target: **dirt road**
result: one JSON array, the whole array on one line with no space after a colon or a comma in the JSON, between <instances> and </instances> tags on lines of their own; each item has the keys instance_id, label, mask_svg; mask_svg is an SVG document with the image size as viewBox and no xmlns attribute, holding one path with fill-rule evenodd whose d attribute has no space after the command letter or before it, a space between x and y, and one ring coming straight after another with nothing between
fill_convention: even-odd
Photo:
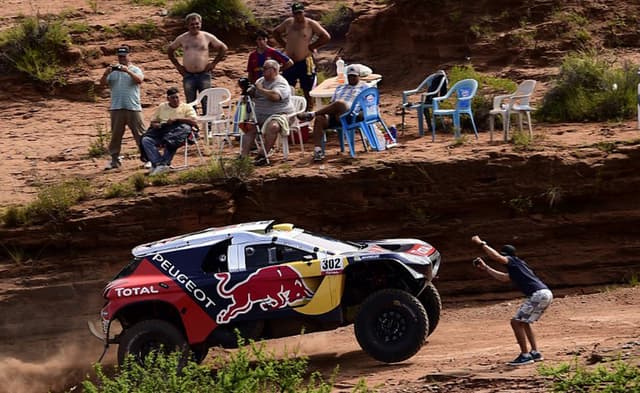
<instances>
[{"instance_id":1,"label":"dirt road","mask_svg":"<svg viewBox=\"0 0 640 393\"><path fill-rule=\"evenodd\" d=\"M509 326L508 320L519 304L519 298L496 303L484 304L446 303L440 324L421 351L408 361L389 365L375 361L361 351L354 337L352 327L267 342L269 347L278 353L295 350L309 357L311 370L319 370L327 377L339 366L335 387L337 392L349 392L361 377L380 392L515 392L525 389L531 392L545 392L544 381L539 377L535 366L511 367L505 364L517 355L517 347ZM586 295L568 295L558 297L535 328L540 348L546 358L545 364L550 365L577 360L582 363L597 360L610 361L620 357L638 365L640 361L640 310L640 286L630 288L604 288L597 293ZM82 337L60 337L46 342L23 341L21 353L33 359L27 362L10 356L0 359L0 392L32 392L63 391L77 385L90 370L90 364L100 355L100 345L88 332ZM37 355L52 347L57 348L49 357L37 360ZM114 362L115 348L111 348L106 359L107 365ZM211 351L207 363L215 355Z\"/></svg>"}]
</instances>

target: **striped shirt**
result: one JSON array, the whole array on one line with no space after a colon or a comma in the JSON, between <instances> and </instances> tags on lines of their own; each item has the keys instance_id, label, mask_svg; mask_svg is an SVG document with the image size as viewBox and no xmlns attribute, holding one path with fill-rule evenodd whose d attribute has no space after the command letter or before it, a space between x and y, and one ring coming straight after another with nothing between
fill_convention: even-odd
<instances>
[{"instance_id":1,"label":"striped shirt","mask_svg":"<svg viewBox=\"0 0 640 393\"><path fill-rule=\"evenodd\" d=\"M111 103L110 110L115 110L122 109L134 111L142 111L140 100L140 85L134 81L128 73L120 71L112 71L107 77L107 81L111 89ZM136 66L129 64L127 67L131 72L143 77L143 73L141 69Z\"/></svg>"},{"instance_id":2,"label":"striped shirt","mask_svg":"<svg viewBox=\"0 0 640 393\"><path fill-rule=\"evenodd\" d=\"M360 81L355 85L345 84L339 85L335 90L331 101L344 101L350 108L353 102L360 92L368 87L364 82Z\"/></svg>"}]
</instances>

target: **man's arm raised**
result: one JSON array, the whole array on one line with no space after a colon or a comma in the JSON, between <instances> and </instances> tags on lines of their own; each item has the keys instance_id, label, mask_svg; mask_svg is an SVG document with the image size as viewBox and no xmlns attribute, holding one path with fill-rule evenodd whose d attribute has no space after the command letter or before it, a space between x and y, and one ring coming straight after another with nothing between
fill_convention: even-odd
<instances>
[{"instance_id":1,"label":"man's arm raised","mask_svg":"<svg viewBox=\"0 0 640 393\"><path fill-rule=\"evenodd\" d=\"M328 43L331 39L331 37L327 30L322 27L316 20L309 19L310 25L314 34L317 36L317 39L312 43L308 46L310 53Z\"/></svg>"}]
</instances>

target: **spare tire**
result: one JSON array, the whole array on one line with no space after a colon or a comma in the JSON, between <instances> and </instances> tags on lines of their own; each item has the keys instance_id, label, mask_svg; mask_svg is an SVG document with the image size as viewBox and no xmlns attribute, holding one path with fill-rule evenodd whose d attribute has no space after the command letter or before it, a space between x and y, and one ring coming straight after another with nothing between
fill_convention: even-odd
<instances>
[{"instance_id":1,"label":"spare tire","mask_svg":"<svg viewBox=\"0 0 640 393\"><path fill-rule=\"evenodd\" d=\"M362 304L354 325L356 337L362 349L375 359L383 362L390 363L403 361L413 356L425 343L429 329L429 323L426 311L421 302L415 297L409 293L398 289L384 289L369 295Z\"/></svg>"}]
</instances>

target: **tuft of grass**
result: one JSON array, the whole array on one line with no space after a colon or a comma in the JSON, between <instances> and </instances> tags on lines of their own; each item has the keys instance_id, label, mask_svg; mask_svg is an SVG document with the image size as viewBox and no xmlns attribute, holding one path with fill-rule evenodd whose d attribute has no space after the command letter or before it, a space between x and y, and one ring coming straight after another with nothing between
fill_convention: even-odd
<instances>
[{"instance_id":1,"label":"tuft of grass","mask_svg":"<svg viewBox=\"0 0 640 393\"><path fill-rule=\"evenodd\" d=\"M533 208L533 203L530 197L526 196L520 196L511 199L506 203L512 210L520 214L524 214L529 212Z\"/></svg>"},{"instance_id":2,"label":"tuft of grass","mask_svg":"<svg viewBox=\"0 0 640 393\"><path fill-rule=\"evenodd\" d=\"M589 369L584 366L580 365L576 359L572 364L566 363L562 363L556 366L550 366L542 365L538 367L538 373L543 376L550 378L549 386L555 392L563 393L567 392L635 392L640 390L640 367L636 365L630 364L619 360L615 362L608 368L603 365L599 365L593 369Z\"/></svg>"},{"instance_id":3,"label":"tuft of grass","mask_svg":"<svg viewBox=\"0 0 640 393\"><path fill-rule=\"evenodd\" d=\"M244 31L248 27L257 25L253 14L249 9L244 1L240 0L180 0L175 3L171 9L171 14L175 16L185 17L189 13L196 12L202 16L203 29L221 29L227 31L240 29Z\"/></svg>"},{"instance_id":4,"label":"tuft of grass","mask_svg":"<svg viewBox=\"0 0 640 393\"><path fill-rule=\"evenodd\" d=\"M104 197L108 199L113 198L121 198L128 197L136 195L136 190L131 182L122 182L110 184L108 188L104 191Z\"/></svg>"},{"instance_id":5,"label":"tuft of grass","mask_svg":"<svg viewBox=\"0 0 640 393\"><path fill-rule=\"evenodd\" d=\"M37 194L36 200L24 206L11 206L4 210L1 218L5 226L10 227L15 227L28 224L44 222L48 220L53 221L57 221L64 220L67 216L71 207L80 201L88 199L91 192L91 188L88 181L80 179L74 179L61 183L42 187Z\"/></svg>"},{"instance_id":6,"label":"tuft of grass","mask_svg":"<svg viewBox=\"0 0 640 393\"><path fill-rule=\"evenodd\" d=\"M4 65L10 69L24 74L33 80L51 86L62 85L66 83L63 73L62 63L65 55L71 43L71 38L67 27L60 21L48 21L38 17L26 17L16 26L0 33L0 65Z\"/></svg>"},{"instance_id":7,"label":"tuft of grass","mask_svg":"<svg viewBox=\"0 0 640 393\"><path fill-rule=\"evenodd\" d=\"M566 56L562 63L559 76L555 85L544 97L542 105L536 113L537 117L543 121L554 122L613 121L619 121L633 117L636 113L638 77L634 65L627 63L617 66L595 51L580 51Z\"/></svg>"},{"instance_id":8,"label":"tuft of grass","mask_svg":"<svg viewBox=\"0 0 640 393\"><path fill-rule=\"evenodd\" d=\"M154 38L158 35L158 29L155 23L151 20L147 20L141 23L123 24L118 25L118 29L122 35L128 39L137 39L150 40Z\"/></svg>"},{"instance_id":9,"label":"tuft of grass","mask_svg":"<svg viewBox=\"0 0 640 393\"><path fill-rule=\"evenodd\" d=\"M109 142L110 138L110 134L105 132L105 126L96 122L95 127L97 131L97 138L90 143L88 151L89 157L99 157L108 152L107 146Z\"/></svg>"},{"instance_id":10,"label":"tuft of grass","mask_svg":"<svg viewBox=\"0 0 640 393\"><path fill-rule=\"evenodd\" d=\"M87 2L89 6L93 13L97 13L98 11L98 0L87 0Z\"/></svg>"},{"instance_id":11,"label":"tuft of grass","mask_svg":"<svg viewBox=\"0 0 640 393\"><path fill-rule=\"evenodd\" d=\"M594 145L597 149L608 154L613 153L616 149L616 143L614 142L602 141L603 142L599 142Z\"/></svg>"},{"instance_id":12,"label":"tuft of grass","mask_svg":"<svg viewBox=\"0 0 640 393\"><path fill-rule=\"evenodd\" d=\"M9 247L0 242L0 244L5 251L6 253L14 263L19 265L28 260L29 259L26 253L23 249L15 247Z\"/></svg>"},{"instance_id":13,"label":"tuft of grass","mask_svg":"<svg viewBox=\"0 0 640 393\"><path fill-rule=\"evenodd\" d=\"M518 130L512 133L511 142L513 143L515 150L529 150L534 139L526 132Z\"/></svg>"},{"instance_id":14,"label":"tuft of grass","mask_svg":"<svg viewBox=\"0 0 640 393\"><path fill-rule=\"evenodd\" d=\"M137 5L155 6L159 6L161 7L166 6L167 3L166 0L130 0L131 3Z\"/></svg>"},{"instance_id":15,"label":"tuft of grass","mask_svg":"<svg viewBox=\"0 0 640 393\"><path fill-rule=\"evenodd\" d=\"M137 192L142 192L147 185L147 177L142 173L137 173L132 176L130 180L133 187Z\"/></svg>"}]
</instances>

